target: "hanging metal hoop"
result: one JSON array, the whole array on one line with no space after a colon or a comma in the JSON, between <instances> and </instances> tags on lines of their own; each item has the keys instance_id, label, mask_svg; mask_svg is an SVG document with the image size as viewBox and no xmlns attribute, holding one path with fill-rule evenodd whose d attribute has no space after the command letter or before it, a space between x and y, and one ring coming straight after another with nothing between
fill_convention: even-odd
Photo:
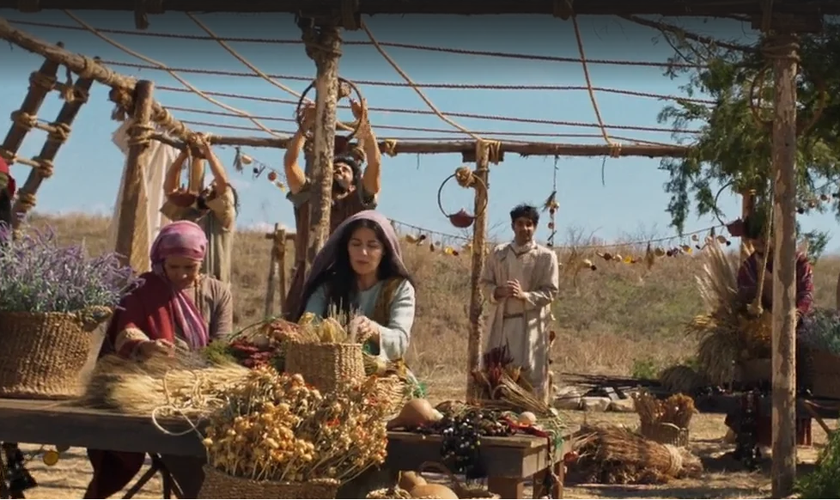
<instances>
[{"instance_id":1,"label":"hanging metal hoop","mask_svg":"<svg viewBox=\"0 0 840 500\"><path fill-rule=\"evenodd\" d=\"M442 214L447 218L453 226L463 229L468 228L474 223L476 217L480 214L485 213L488 205L488 197L485 196L484 203L480 210L476 214L471 215L462 208L459 212L449 213L443 208L442 194L444 188L450 180L456 179L461 187L487 190L486 185L483 180L476 176L466 167L461 167L443 181L440 186L437 195L438 206ZM464 170L470 173L467 177L464 174Z\"/></svg>"},{"instance_id":2,"label":"hanging metal hoop","mask_svg":"<svg viewBox=\"0 0 840 500\"><path fill-rule=\"evenodd\" d=\"M336 122L336 128L350 132L345 136L340 136L336 135L336 145L343 144L343 149L345 149L349 143L358 133L361 127L364 117L350 122ZM337 101L351 97L354 93L359 103L364 102L363 96L357 86L350 81L339 76L338 81L339 88ZM315 88L316 82L314 79L301 95L295 113L295 118L299 128L303 126L304 110L307 99L306 95ZM305 131L307 139L312 139L312 130Z\"/></svg>"}]
</instances>

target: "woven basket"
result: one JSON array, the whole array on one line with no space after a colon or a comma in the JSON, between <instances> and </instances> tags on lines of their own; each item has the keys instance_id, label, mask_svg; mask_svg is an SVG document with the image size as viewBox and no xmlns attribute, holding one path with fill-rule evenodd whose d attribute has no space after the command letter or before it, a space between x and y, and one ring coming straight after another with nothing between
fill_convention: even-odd
<instances>
[{"instance_id":1,"label":"woven basket","mask_svg":"<svg viewBox=\"0 0 840 500\"><path fill-rule=\"evenodd\" d=\"M396 375L392 375L384 377L376 377L376 392L379 398L387 401L387 414L392 414L399 413L405 405L412 397L407 383Z\"/></svg>"},{"instance_id":2,"label":"woven basket","mask_svg":"<svg viewBox=\"0 0 840 500\"><path fill-rule=\"evenodd\" d=\"M640 428L640 432L645 438L658 443L670 445L678 447L687 447L689 443L689 430L681 428L674 424L668 423L643 423Z\"/></svg>"},{"instance_id":3,"label":"woven basket","mask_svg":"<svg viewBox=\"0 0 840 500\"><path fill-rule=\"evenodd\" d=\"M427 461L421 464L417 471L422 475L423 471L433 472L437 472L446 476L450 482L449 486L459 499L500 499L500 496L491 492L482 486L475 486L467 485L459 480L446 466L440 463Z\"/></svg>"},{"instance_id":4,"label":"woven basket","mask_svg":"<svg viewBox=\"0 0 840 500\"><path fill-rule=\"evenodd\" d=\"M198 499L243 499L247 498L258 499L335 499L341 482L330 479L315 480L306 482L288 482L258 481L232 476L219 471L212 467L205 465L204 470L205 477L198 495Z\"/></svg>"},{"instance_id":5,"label":"woven basket","mask_svg":"<svg viewBox=\"0 0 840 500\"><path fill-rule=\"evenodd\" d=\"M96 332L97 328L109 318L112 311L106 308L93 308L77 313L40 313L0 312L0 396L10 398L37 399L71 399L81 396L84 390L84 376L89 362L100 348L105 336Z\"/></svg>"},{"instance_id":6,"label":"woven basket","mask_svg":"<svg viewBox=\"0 0 840 500\"><path fill-rule=\"evenodd\" d=\"M808 371L811 390L813 397L833 399L840 399L840 358L834 354L812 350L810 353L811 364Z\"/></svg>"},{"instance_id":7,"label":"woven basket","mask_svg":"<svg viewBox=\"0 0 840 500\"><path fill-rule=\"evenodd\" d=\"M366 499L373 500L397 500L410 499L412 498L409 492L397 486L389 488L381 489L373 491L366 496Z\"/></svg>"},{"instance_id":8,"label":"woven basket","mask_svg":"<svg viewBox=\"0 0 840 500\"><path fill-rule=\"evenodd\" d=\"M362 381L365 377L364 363L361 344L297 343L287 342L285 346L285 372L302 375L305 381L323 392L330 392L345 383Z\"/></svg>"}]
</instances>

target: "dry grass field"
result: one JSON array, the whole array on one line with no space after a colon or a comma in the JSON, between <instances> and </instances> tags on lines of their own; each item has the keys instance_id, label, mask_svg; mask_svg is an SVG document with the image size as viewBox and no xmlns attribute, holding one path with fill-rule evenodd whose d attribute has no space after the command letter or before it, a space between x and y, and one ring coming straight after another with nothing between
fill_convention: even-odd
<instances>
[{"instance_id":1,"label":"dry grass field","mask_svg":"<svg viewBox=\"0 0 840 500\"><path fill-rule=\"evenodd\" d=\"M561 275L561 293L554 307L558 337L553 351L554 370L561 382L563 372L653 376L659 369L692 356L694 343L682 334L682 325L701 308L693 280L701 265L698 259L686 256L659 259L649 272L643 264L631 265L600 261L592 254L598 270ZM432 400L462 398L466 380L467 308L469 297L469 258L432 253L427 246L405 246L407 265L418 281L418 311L411 341L409 364L428 385ZM719 457L730 448L721 442L725 432L722 416L699 415L691 428L694 449L703 457L709 471L702 481L682 481L661 487L615 487L599 486L567 489L567 497L587 498L739 498L769 495L769 479L766 471L752 474L738 471L737 465ZM262 319L270 243L258 232L237 233L233 278L236 324L245 325ZM43 486L27 494L29 498L80 498L90 473L83 450L73 450L58 464L50 469L37 462L31 468ZM35 216L31 223L37 227L52 226L63 245L84 243L92 255L106 251L107 219L83 215L68 215L60 217ZM835 299L835 286L840 267L840 258L825 255L816 266L817 303L832 307ZM570 417L576 421L601 419L628 424L635 423L635 415L608 414L588 415L573 411ZM814 462L815 449L802 449L800 457L803 462ZM160 491L156 483L144 489L145 497L154 498ZM816 424L813 431L818 442L825 441ZM617 250L626 255L644 248Z\"/></svg>"}]
</instances>

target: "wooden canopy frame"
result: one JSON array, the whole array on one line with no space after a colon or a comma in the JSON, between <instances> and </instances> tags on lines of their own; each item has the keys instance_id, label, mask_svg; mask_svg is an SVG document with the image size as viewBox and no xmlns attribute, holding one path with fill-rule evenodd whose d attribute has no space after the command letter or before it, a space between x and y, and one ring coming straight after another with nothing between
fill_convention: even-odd
<instances>
[{"instance_id":1,"label":"wooden canopy frame","mask_svg":"<svg viewBox=\"0 0 840 500\"><path fill-rule=\"evenodd\" d=\"M243 2L213 0L0 0L0 8L15 8L27 12L49 9L117 10L134 12L137 29L148 28L148 15L168 11L237 12L282 12L298 14L309 56L316 62L316 121L312 159L307 169L314 181L308 262L327 239L331 206L331 184L336 122L337 69L341 43L339 29L359 29L361 14L542 14L567 19L576 14L626 15L631 14L657 14L675 16L731 17L751 21L754 27L768 33L768 42L774 46L765 53L773 68L776 91L774 103L773 142L775 235L773 333L773 492L775 498L792 494L796 472L795 425L796 416L795 371L795 215L796 98L797 32L814 32L821 29L823 16L840 14L840 2L829 0L647 0L633 3L620 0L586 0L573 5L573 0L486 0L482 2L454 2L450 0L258 0ZM152 98L154 84L119 75L90 57L76 54L22 32L0 18L0 37L47 59L35 74L18 118L3 143L2 152L8 159L34 166L15 203L16 211L26 213L34 204L34 195L42 180L49 175L59 140L50 140L38 158L28 160L15 157L25 132L34 125L31 120L49 90L60 90L66 98L65 108L52 126L52 136L67 138L70 123L84 100L74 98L86 95L93 81L112 87L111 98L120 109L134 116L118 248L134 265L147 257L131 254L139 223L137 201L142 188L139 179L149 141L155 139L182 148L194 140L195 134ZM679 146L625 145L621 147L541 143L520 144L478 140L437 143L381 143L382 150L390 154L411 153L425 154L461 153L465 162L475 162L475 217L473 236L468 372L479 368L485 299L478 284L484 267L487 220L485 211L489 184L489 164L503 161L504 153L559 156L684 156L688 150ZM286 139L212 137L211 143L221 145L286 148ZM59 64L80 76L76 82L59 83L55 77ZM472 379L468 374L468 396L471 392ZM156 135L154 126L166 131Z\"/></svg>"}]
</instances>

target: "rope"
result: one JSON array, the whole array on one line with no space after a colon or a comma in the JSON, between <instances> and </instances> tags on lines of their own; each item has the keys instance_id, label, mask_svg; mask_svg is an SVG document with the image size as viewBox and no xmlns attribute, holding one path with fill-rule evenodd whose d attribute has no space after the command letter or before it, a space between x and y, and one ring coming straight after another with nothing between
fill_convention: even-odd
<instances>
[{"instance_id":1,"label":"rope","mask_svg":"<svg viewBox=\"0 0 840 500\"><path fill-rule=\"evenodd\" d=\"M431 83L422 83L414 82L414 87L428 89L473 90L538 91L584 91L588 88L584 86L540 85L486 84L437 82ZM692 102L702 104L715 105L714 100L677 96L603 87L594 87L595 91L663 100ZM260 76L251 73L226 70L213 70L198 68L170 67L169 70L185 73L235 77L255 78ZM121 61L107 60L103 59L101 63L113 66L161 71L163 69L157 66ZM362 85L405 88L413 86L404 82L375 80L354 80L355 84ZM298 81L311 82L312 78L307 76L276 74L267 74L270 78Z\"/></svg>"},{"instance_id":2,"label":"rope","mask_svg":"<svg viewBox=\"0 0 840 500\"><path fill-rule=\"evenodd\" d=\"M521 123L529 123L545 125L576 126L598 128L598 124L594 123L573 122L528 118L523 118L500 115L491 115L457 112L443 112L449 116L494 121ZM279 98L252 95L210 91L205 91L206 94L235 99L250 100L254 101L296 105L297 101ZM675 132L691 134L699 134L701 130L681 129L676 130L660 127L648 127L617 125L605 125L609 128L638 131L669 133L671 134ZM389 108L369 107L368 111L417 115L435 115L433 111L419 109L401 108ZM189 89L165 86L157 86L155 90L183 93L190 93ZM669 144L658 142L650 142L650 144L665 145ZM349 109L348 105L338 105L339 108ZM181 108L186 112L191 108ZM598 87L592 87L597 91ZM592 137L588 135L582 137Z\"/></svg>"},{"instance_id":3,"label":"rope","mask_svg":"<svg viewBox=\"0 0 840 500\"><path fill-rule=\"evenodd\" d=\"M49 125L50 129L48 132L48 140L52 142L62 144L67 141L71 132L71 127L69 124L62 122L54 122Z\"/></svg>"},{"instance_id":4,"label":"rope","mask_svg":"<svg viewBox=\"0 0 840 500\"><path fill-rule=\"evenodd\" d=\"M599 138L600 134L571 133L563 134L539 132L504 131L475 131L475 133L484 136L529 137L568 138ZM434 133L453 134L458 134L462 132L444 128L418 127L376 124L371 126L377 129ZM233 113L178 106L165 105L166 110L215 116L222 116L238 118L243 118ZM252 115L255 119L288 123L297 123L296 119L264 115ZM660 142L616 136L612 136L618 139L641 144L665 146L672 146L669 144ZM223 127L223 125L207 122L189 122L194 123ZM242 127L248 130L261 130L254 127ZM289 133L287 132L274 130L279 133ZM385 139L389 141L398 139Z\"/></svg>"},{"instance_id":5,"label":"rope","mask_svg":"<svg viewBox=\"0 0 840 500\"><path fill-rule=\"evenodd\" d=\"M613 146L613 143L609 136L601 115L595 94L592 88L592 84L587 62L582 37L576 15L572 15L572 19L576 41L579 53L588 93L593 107L594 112L604 140L608 145Z\"/></svg>"},{"instance_id":6,"label":"rope","mask_svg":"<svg viewBox=\"0 0 840 500\"><path fill-rule=\"evenodd\" d=\"M246 112L227 105L210 97L181 77L173 70L162 63L130 49L127 47L104 35L78 17L73 14L68 10L63 10L65 14L93 34L111 45L132 56L145 61L168 73L173 77L200 97L218 106L238 114L249 119L262 130L272 135L279 137L270 129L257 120L250 118L250 115ZM80 77L86 77L80 73Z\"/></svg>"},{"instance_id":7,"label":"rope","mask_svg":"<svg viewBox=\"0 0 840 500\"><path fill-rule=\"evenodd\" d=\"M11 113L11 119L15 125L26 131L30 131L37 126L38 123L37 116L28 113L22 110L18 110Z\"/></svg>"},{"instance_id":8,"label":"rope","mask_svg":"<svg viewBox=\"0 0 840 500\"><path fill-rule=\"evenodd\" d=\"M214 32L191 13L187 11L185 14L192 20L214 40L220 44L226 51L270 84L300 99L301 94L286 86L280 83L263 72L257 67L251 63L232 48L224 41L217 36ZM312 102L308 98L307 101Z\"/></svg>"},{"instance_id":9,"label":"rope","mask_svg":"<svg viewBox=\"0 0 840 500\"><path fill-rule=\"evenodd\" d=\"M38 87L47 92L51 91L55 87L57 80L56 76L51 75L47 75L39 71L31 72L29 81L31 86Z\"/></svg>"},{"instance_id":10,"label":"rope","mask_svg":"<svg viewBox=\"0 0 840 500\"><path fill-rule=\"evenodd\" d=\"M365 32L376 49L380 54L417 94L438 117L445 122L464 133L470 136L477 141L482 141L481 137L465 128L459 124L445 116L413 81L408 74L404 72L394 59L393 60L378 42L371 31L364 22L360 22L361 27Z\"/></svg>"},{"instance_id":11,"label":"rope","mask_svg":"<svg viewBox=\"0 0 840 500\"><path fill-rule=\"evenodd\" d=\"M645 245L649 243L660 243L684 238L697 234L709 233L710 231L724 227L723 225L717 225L681 234L651 239L600 244L584 245L572 245L554 246L553 249L558 250L589 250L606 249L622 247L631 247ZM422 234L426 234L438 236L442 239L470 242L473 238L465 236L442 232L393 219L390 220L393 224L414 230ZM493 243L488 243L488 246L493 245Z\"/></svg>"},{"instance_id":12,"label":"rope","mask_svg":"<svg viewBox=\"0 0 840 500\"><path fill-rule=\"evenodd\" d=\"M579 59L567 57L496 51L473 50L469 49L430 46L398 42L378 42L382 47L397 48L463 55L567 63L580 63ZM283 45L299 45L303 43L300 39L281 39L250 37L222 37L143 31L124 30L105 28L95 28L100 32L105 33L146 37L195 40L220 41L238 43L253 43ZM693 68L695 65L684 63L671 64L667 62L599 59L591 59L590 64L629 66L658 67L662 68L673 67ZM33 26L67 30L83 30L79 27L63 24L6 19L12 24ZM368 41L344 41L343 45L369 46L374 44ZM718 41L709 38L710 42L722 47L730 46L726 42ZM628 16L624 18L640 24L645 24L632 16ZM659 28L650 24L650 27Z\"/></svg>"},{"instance_id":13,"label":"rope","mask_svg":"<svg viewBox=\"0 0 840 500\"><path fill-rule=\"evenodd\" d=\"M669 455L669 468L666 472L668 476L672 477L676 477L681 471L683 467L683 460L682 455L679 449L671 444L666 444L662 446L664 446L667 451Z\"/></svg>"}]
</instances>

